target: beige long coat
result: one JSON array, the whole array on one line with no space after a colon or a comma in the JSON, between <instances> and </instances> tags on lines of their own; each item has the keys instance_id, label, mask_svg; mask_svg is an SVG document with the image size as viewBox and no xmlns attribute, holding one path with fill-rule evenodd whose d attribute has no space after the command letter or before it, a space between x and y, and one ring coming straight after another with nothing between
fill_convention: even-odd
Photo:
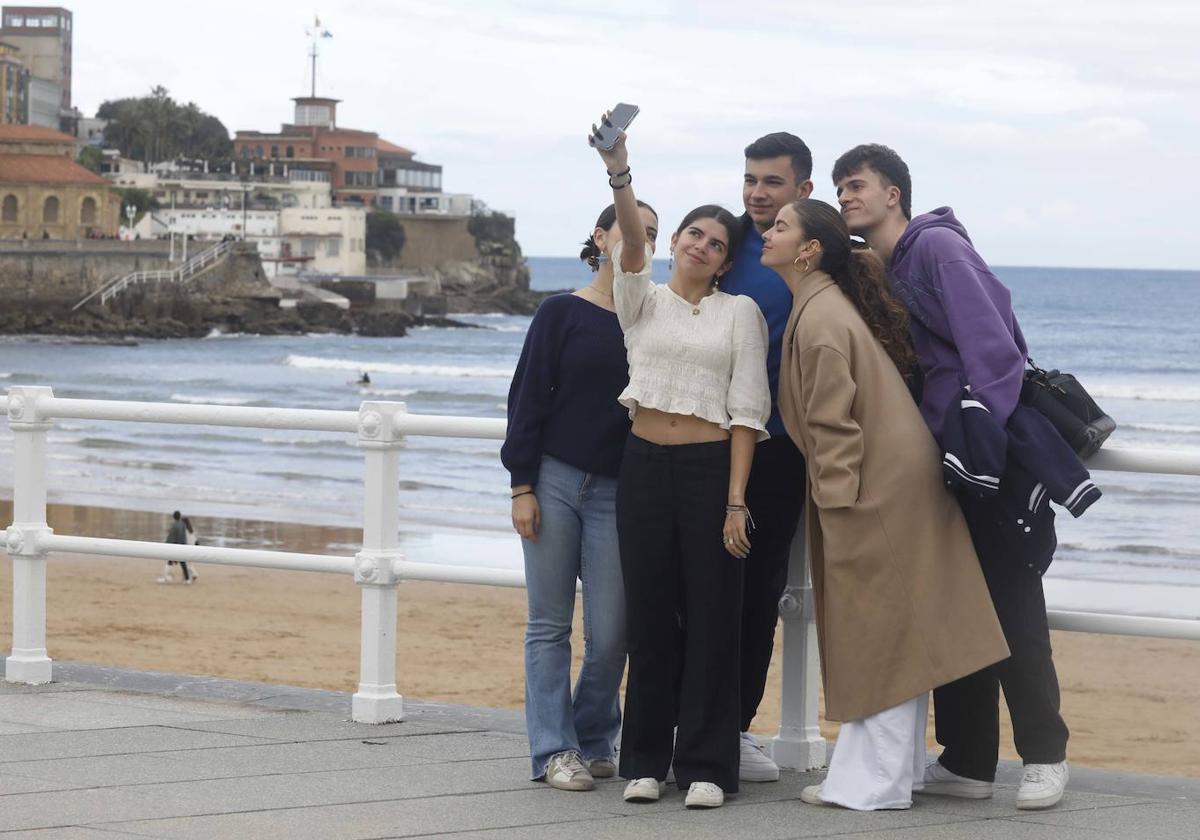
<instances>
[{"instance_id":1,"label":"beige long coat","mask_svg":"<svg viewBox=\"0 0 1200 840\"><path fill-rule=\"evenodd\" d=\"M787 432L807 458L806 521L827 719L856 720L892 707L1009 656L963 515L940 475L940 453L899 372L854 307L827 274L810 273L797 288L782 350L779 405Z\"/></svg>"}]
</instances>

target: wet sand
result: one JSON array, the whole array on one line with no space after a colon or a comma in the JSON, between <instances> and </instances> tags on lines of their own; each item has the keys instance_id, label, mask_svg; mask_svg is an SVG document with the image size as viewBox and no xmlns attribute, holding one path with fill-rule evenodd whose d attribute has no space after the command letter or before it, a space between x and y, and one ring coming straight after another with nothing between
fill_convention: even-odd
<instances>
[{"instance_id":1,"label":"wet sand","mask_svg":"<svg viewBox=\"0 0 1200 840\"><path fill-rule=\"evenodd\" d=\"M194 586L156 584L161 562L64 555L50 559L47 588L49 653L53 658L118 666L353 691L358 675L359 593L350 578L326 574L201 566ZM1072 763L1162 775L1200 775L1200 643L1062 633L1053 634L1063 694L1063 712L1073 732L1069 750ZM525 614L524 591L489 587L413 582L400 586L397 679L402 694L418 698L492 707L521 708L523 700L522 648ZM352 554L360 532L350 529L192 517L202 539L221 534L225 544L320 553ZM51 506L49 521L57 533L162 540L170 521L167 515L71 506ZM760 735L773 735L779 723L778 639L767 695L754 728ZM0 650L11 650L11 563L0 563ZM1002 755L1014 759L1007 714L1003 714ZM11 522L11 504L0 500L0 521ZM582 643L577 610L576 661ZM837 725L822 724L826 737L834 737Z\"/></svg>"}]
</instances>

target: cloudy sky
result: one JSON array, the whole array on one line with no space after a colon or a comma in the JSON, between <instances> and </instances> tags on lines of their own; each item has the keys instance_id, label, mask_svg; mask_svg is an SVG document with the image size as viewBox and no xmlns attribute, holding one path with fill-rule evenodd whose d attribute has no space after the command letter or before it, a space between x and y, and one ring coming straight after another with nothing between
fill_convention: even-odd
<instances>
[{"instance_id":1,"label":"cloudy sky","mask_svg":"<svg viewBox=\"0 0 1200 840\"><path fill-rule=\"evenodd\" d=\"M742 148L762 133L785 129L802 136L814 151L816 198L834 200L828 174L836 155L860 142L885 142L907 159L914 176L914 209L952 204L985 257L996 264L1196 269L1200 159L1200 4L1185 1L1033 0L981 3L954 0L687 2L644 0L329 0L307 10L288 0L212 0L198 4L118 0L66 2L75 14L75 103L89 115L104 99L140 94L157 84L219 116L229 129L272 130L291 117L291 101L308 90L307 30L315 12L334 37L322 40L317 93L341 98L340 125L372 130L445 167L444 189L469 193L517 217L519 238L527 255L571 255L610 196L601 164L583 140L597 113L621 100L643 109L629 133L638 196L655 204L667 229L694 205L715 201L740 210Z\"/></svg>"}]
</instances>

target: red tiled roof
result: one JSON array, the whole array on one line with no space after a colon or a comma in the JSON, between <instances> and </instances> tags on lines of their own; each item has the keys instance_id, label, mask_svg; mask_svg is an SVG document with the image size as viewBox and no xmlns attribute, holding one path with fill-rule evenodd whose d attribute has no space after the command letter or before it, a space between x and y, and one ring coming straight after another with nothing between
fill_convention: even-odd
<instances>
[{"instance_id":1,"label":"red tiled roof","mask_svg":"<svg viewBox=\"0 0 1200 840\"><path fill-rule=\"evenodd\" d=\"M381 138L376 141L376 148L378 152L394 155L401 155L412 158L415 153L410 150L392 143Z\"/></svg>"},{"instance_id":2,"label":"red tiled roof","mask_svg":"<svg viewBox=\"0 0 1200 840\"><path fill-rule=\"evenodd\" d=\"M75 143L75 138L69 135L47 127L36 125L0 124L0 141L50 141L62 143L64 142Z\"/></svg>"},{"instance_id":3,"label":"red tiled roof","mask_svg":"<svg viewBox=\"0 0 1200 840\"><path fill-rule=\"evenodd\" d=\"M6 183L39 184L73 184L93 186L109 186L111 182L64 156L42 155L14 155L0 154L0 186Z\"/></svg>"}]
</instances>

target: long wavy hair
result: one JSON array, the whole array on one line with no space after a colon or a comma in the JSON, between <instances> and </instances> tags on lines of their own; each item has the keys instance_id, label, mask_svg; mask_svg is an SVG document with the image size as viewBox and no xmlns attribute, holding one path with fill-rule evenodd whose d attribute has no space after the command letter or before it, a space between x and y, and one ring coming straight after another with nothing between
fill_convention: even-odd
<instances>
[{"instance_id":1,"label":"long wavy hair","mask_svg":"<svg viewBox=\"0 0 1200 840\"><path fill-rule=\"evenodd\" d=\"M908 328L908 311L891 294L884 265L878 255L868 249L856 247L839 212L824 201L806 198L795 201L792 205L800 220L805 237L818 240L822 248L821 262L817 268L828 273L857 310L902 375L908 376L915 371L917 362Z\"/></svg>"}]
</instances>

